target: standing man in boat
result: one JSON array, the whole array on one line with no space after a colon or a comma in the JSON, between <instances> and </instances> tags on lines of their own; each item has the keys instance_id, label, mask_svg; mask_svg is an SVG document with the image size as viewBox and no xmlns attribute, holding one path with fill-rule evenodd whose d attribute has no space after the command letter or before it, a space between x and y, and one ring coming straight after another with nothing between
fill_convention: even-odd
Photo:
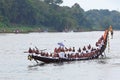
<instances>
[{"instance_id":1,"label":"standing man in boat","mask_svg":"<svg viewBox=\"0 0 120 80\"><path fill-rule=\"evenodd\" d=\"M113 29L111 25L110 24L109 30L111 33L111 37L113 40Z\"/></svg>"}]
</instances>

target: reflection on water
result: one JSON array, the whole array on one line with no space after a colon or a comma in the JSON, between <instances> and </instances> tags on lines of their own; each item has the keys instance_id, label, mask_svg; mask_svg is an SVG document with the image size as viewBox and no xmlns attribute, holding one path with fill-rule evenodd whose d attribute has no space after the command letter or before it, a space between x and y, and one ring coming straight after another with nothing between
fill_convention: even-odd
<instances>
[{"instance_id":1,"label":"reflection on water","mask_svg":"<svg viewBox=\"0 0 120 80\"><path fill-rule=\"evenodd\" d=\"M59 42L63 42L67 47L71 47L75 46L76 48L81 47L81 48L85 45L92 44L90 45L95 46L95 43L99 37L104 33L99 31L97 32L91 32L71 33L40 33L20 34L0 34L0 57L1 55L0 62L0 80L74 80L100 80L119 80L120 78L119 73L120 75L120 51L118 50L120 46L120 33L119 31L115 31L114 34L114 39L110 40L110 53L108 53L107 48L105 52L106 54L106 58L95 59L93 60L67 62L59 63L49 63L51 64L41 63L41 61L38 65L36 62L27 60L27 53L22 53L27 50L28 50L29 47L33 47L37 46L40 49L47 49L46 51L52 52L54 48L54 47L58 46L57 43ZM32 42L32 46L31 44Z\"/></svg>"},{"instance_id":2,"label":"reflection on water","mask_svg":"<svg viewBox=\"0 0 120 80\"><path fill-rule=\"evenodd\" d=\"M29 65L28 68L39 66L45 66L46 63L37 63L33 65Z\"/></svg>"},{"instance_id":3,"label":"reflection on water","mask_svg":"<svg viewBox=\"0 0 120 80\"><path fill-rule=\"evenodd\" d=\"M120 63L113 63L115 64L111 64L116 66L119 67L120 67Z\"/></svg>"},{"instance_id":4,"label":"reflection on water","mask_svg":"<svg viewBox=\"0 0 120 80\"><path fill-rule=\"evenodd\" d=\"M107 61L103 60L98 60L98 64L107 64Z\"/></svg>"},{"instance_id":5,"label":"reflection on water","mask_svg":"<svg viewBox=\"0 0 120 80\"><path fill-rule=\"evenodd\" d=\"M28 69L28 71L38 71L38 68L35 66L29 66Z\"/></svg>"}]
</instances>

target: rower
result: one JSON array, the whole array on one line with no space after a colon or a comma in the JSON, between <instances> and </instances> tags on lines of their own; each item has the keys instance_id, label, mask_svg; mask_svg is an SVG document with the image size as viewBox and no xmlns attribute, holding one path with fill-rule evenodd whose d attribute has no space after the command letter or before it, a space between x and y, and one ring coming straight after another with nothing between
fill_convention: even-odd
<instances>
[{"instance_id":1,"label":"rower","mask_svg":"<svg viewBox=\"0 0 120 80\"><path fill-rule=\"evenodd\" d=\"M78 52L81 53L81 48L80 49L79 47Z\"/></svg>"},{"instance_id":2,"label":"rower","mask_svg":"<svg viewBox=\"0 0 120 80\"><path fill-rule=\"evenodd\" d=\"M70 53L72 50L70 46L69 51Z\"/></svg>"},{"instance_id":3,"label":"rower","mask_svg":"<svg viewBox=\"0 0 120 80\"><path fill-rule=\"evenodd\" d=\"M32 49L30 47L28 51L29 53L33 53Z\"/></svg>"},{"instance_id":4,"label":"rower","mask_svg":"<svg viewBox=\"0 0 120 80\"><path fill-rule=\"evenodd\" d=\"M33 53L35 53L35 49L33 47Z\"/></svg>"},{"instance_id":5,"label":"rower","mask_svg":"<svg viewBox=\"0 0 120 80\"><path fill-rule=\"evenodd\" d=\"M64 47L62 47L61 50L63 52L65 52Z\"/></svg>"},{"instance_id":6,"label":"rower","mask_svg":"<svg viewBox=\"0 0 120 80\"><path fill-rule=\"evenodd\" d=\"M84 45L82 53L85 54L86 54L86 47Z\"/></svg>"},{"instance_id":7,"label":"rower","mask_svg":"<svg viewBox=\"0 0 120 80\"><path fill-rule=\"evenodd\" d=\"M55 47L54 52L57 52L57 48L56 49Z\"/></svg>"},{"instance_id":8,"label":"rower","mask_svg":"<svg viewBox=\"0 0 120 80\"><path fill-rule=\"evenodd\" d=\"M39 50L37 48L35 51L36 54L39 54Z\"/></svg>"},{"instance_id":9,"label":"rower","mask_svg":"<svg viewBox=\"0 0 120 80\"><path fill-rule=\"evenodd\" d=\"M100 50L101 48L98 43L97 41L96 43L96 48Z\"/></svg>"},{"instance_id":10,"label":"rower","mask_svg":"<svg viewBox=\"0 0 120 80\"><path fill-rule=\"evenodd\" d=\"M100 39L97 43L101 50L101 48L102 48L104 44L104 40L102 39Z\"/></svg>"},{"instance_id":11,"label":"rower","mask_svg":"<svg viewBox=\"0 0 120 80\"><path fill-rule=\"evenodd\" d=\"M99 44L97 41L96 44L96 50L99 55L101 53L102 58L103 57L102 50L102 44Z\"/></svg>"},{"instance_id":12,"label":"rower","mask_svg":"<svg viewBox=\"0 0 120 80\"><path fill-rule=\"evenodd\" d=\"M62 50L59 54L58 52L60 58L65 58L65 54Z\"/></svg>"},{"instance_id":13,"label":"rower","mask_svg":"<svg viewBox=\"0 0 120 80\"><path fill-rule=\"evenodd\" d=\"M60 46L57 50L58 53L61 52L61 48Z\"/></svg>"},{"instance_id":14,"label":"rower","mask_svg":"<svg viewBox=\"0 0 120 80\"><path fill-rule=\"evenodd\" d=\"M65 46L65 52L68 52L68 50Z\"/></svg>"},{"instance_id":15,"label":"rower","mask_svg":"<svg viewBox=\"0 0 120 80\"><path fill-rule=\"evenodd\" d=\"M91 45L89 44L87 48L89 48L87 50L89 54L91 51Z\"/></svg>"},{"instance_id":16,"label":"rower","mask_svg":"<svg viewBox=\"0 0 120 80\"><path fill-rule=\"evenodd\" d=\"M75 52L75 48L74 46L72 51Z\"/></svg>"},{"instance_id":17,"label":"rower","mask_svg":"<svg viewBox=\"0 0 120 80\"><path fill-rule=\"evenodd\" d=\"M36 47L35 53L38 54L39 54L39 50L36 46L35 49Z\"/></svg>"}]
</instances>

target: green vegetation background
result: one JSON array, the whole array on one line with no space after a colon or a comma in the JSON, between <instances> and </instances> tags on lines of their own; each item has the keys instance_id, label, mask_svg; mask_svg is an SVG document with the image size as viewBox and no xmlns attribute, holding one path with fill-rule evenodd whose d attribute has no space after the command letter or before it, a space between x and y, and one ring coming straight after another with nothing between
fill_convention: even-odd
<instances>
[{"instance_id":1,"label":"green vegetation background","mask_svg":"<svg viewBox=\"0 0 120 80\"><path fill-rule=\"evenodd\" d=\"M72 7L64 6L59 6L64 2L61 0L0 0L0 32L13 32L17 30L21 31L22 32L42 31L69 31L73 30L76 31L80 31L99 30L103 30L109 26L110 25L112 25L114 29L119 30L120 28L120 12L116 11L110 11L106 9L102 10L93 10L85 11L81 8L79 4L75 3Z\"/></svg>"}]
</instances>

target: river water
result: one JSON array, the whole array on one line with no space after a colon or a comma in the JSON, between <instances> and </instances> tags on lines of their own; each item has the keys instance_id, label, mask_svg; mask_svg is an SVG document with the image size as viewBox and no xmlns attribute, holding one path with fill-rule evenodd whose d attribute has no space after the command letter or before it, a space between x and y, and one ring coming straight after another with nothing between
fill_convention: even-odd
<instances>
[{"instance_id":1,"label":"river water","mask_svg":"<svg viewBox=\"0 0 120 80\"><path fill-rule=\"evenodd\" d=\"M76 48L80 47L82 48L85 44L86 46L90 44L94 47L95 45L95 43L104 32L102 31L96 31L92 32L87 32L73 33L75 32L67 33L39 33L19 34L13 34L1 33L0 36L0 80L120 80L120 36L120 32L119 31L115 31L114 34L114 38L112 39L110 39L110 52L108 51L108 47L105 52L107 57L103 59L90 60L86 61L78 61L72 62L66 63L68 62L57 64L58 63L46 64L36 64L36 62L27 60L27 53L24 53L24 51L28 50L29 47L33 47L37 46L40 50L44 49L48 49L45 51L53 52L54 47L58 47L57 43L60 42L64 43L66 47L76 47Z\"/></svg>"}]
</instances>

